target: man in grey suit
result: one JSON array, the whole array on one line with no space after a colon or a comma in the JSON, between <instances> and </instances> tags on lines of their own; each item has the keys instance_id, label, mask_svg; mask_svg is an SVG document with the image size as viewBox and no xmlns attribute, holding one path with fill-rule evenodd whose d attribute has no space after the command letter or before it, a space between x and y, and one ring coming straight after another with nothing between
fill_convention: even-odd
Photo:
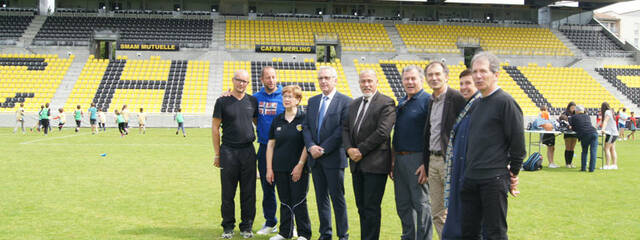
<instances>
[{"instance_id":1,"label":"man in grey suit","mask_svg":"<svg viewBox=\"0 0 640 240\"><path fill-rule=\"evenodd\" d=\"M390 134L395 122L395 102L389 97L377 91L377 84L378 80L375 71L368 69L362 71L359 75L359 83L363 96L354 100L349 106L346 120L343 124L342 142L350 159L350 168L352 175L354 193L360 219L361 239L374 240L379 240L381 215L381 204L385 189L387 177L391 169L391 157Z\"/></svg>"},{"instance_id":2,"label":"man in grey suit","mask_svg":"<svg viewBox=\"0 0 640 240\"><path fill-rule=\"evenodd\" d=\"M338 239L348 239L348 226L346 202L344 196L344 170L347 166L346 154L342 144L342 123L347 114L347 108L351 101L351 98L336 91L335 87L337 83L337 73L335 69L324 65L318 69L318 84L323 94L312 97L308 101L307 114L303 122L303 134L306 147L309 153L309 164L312 170L312 174L320 223L320 239L331 239L332 234L331 219L331 208L329 200L330 195L336 221Z\"/></svg>"}]
</instances>

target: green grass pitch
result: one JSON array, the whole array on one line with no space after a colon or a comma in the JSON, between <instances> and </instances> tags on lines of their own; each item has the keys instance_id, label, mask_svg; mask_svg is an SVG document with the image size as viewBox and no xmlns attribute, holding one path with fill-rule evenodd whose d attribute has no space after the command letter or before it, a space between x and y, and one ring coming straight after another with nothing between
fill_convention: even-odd
<instances>
[{"instance_id":1,"label":"green grass pitch","mask_svg":"<svg viewBox=\"0 0 640 240\"><path fill-rule=\"evenodd\" d=\"M113 128L97 135L89 135L89 129L83 128L78 134L67 128L60 133L56 130L47 137L34 133L12 135L12 129L2 127L0 134L0 239L218 239L221 233L219 170L212 166L213 154L210 129L187 129L187 139L175 134L175 129L162 128L148 129L146 135L140 135L135 128L128 137L121 138ZM546 169L536 172L521 172L520 197L509 199L508 223L510 239L640 239L640 166L638 141L617 142L620 170L598 170L594 173L585 173L575 169ZM381 239L398 239L401 232L399 219L396 215L392 181L388 181L384 198ZM345 181L351 239L360 239L360 231L351 183L351 175L346 172ZM318 222L313 187L309 187L308 202L314 239L318 237ZM257 184L257 213L254 224L254 231L259 229L264 222L261 207L261 189ZM564 166L564 143L561 137L557 137L556 161ZM578 144L574 161L579 166L580 148ZM240 239L237 228L234 239ZM269 239L256 236L255 239Z\"/></svg>"}]
</instances>

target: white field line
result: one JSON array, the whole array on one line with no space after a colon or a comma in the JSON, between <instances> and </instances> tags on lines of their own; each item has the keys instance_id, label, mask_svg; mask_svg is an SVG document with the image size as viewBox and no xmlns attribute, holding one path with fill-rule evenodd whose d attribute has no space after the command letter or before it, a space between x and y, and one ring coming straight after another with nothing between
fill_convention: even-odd
<instances>
[{"instance_id":1,"label":"white field line","mask_svg":"<svg viewBox=\"0 0 640 240\"><path fill-rule=\"evenodd\" d=\"M29 141L19 143L22 144L30 144L38 142L46 141L51 140L68 138L73 137L81 136L90 134L90 132L86 132L88 133L83 133L71 135L56 137L44 137L44 136L41 138Z\"/></svg>"}]
</instances>

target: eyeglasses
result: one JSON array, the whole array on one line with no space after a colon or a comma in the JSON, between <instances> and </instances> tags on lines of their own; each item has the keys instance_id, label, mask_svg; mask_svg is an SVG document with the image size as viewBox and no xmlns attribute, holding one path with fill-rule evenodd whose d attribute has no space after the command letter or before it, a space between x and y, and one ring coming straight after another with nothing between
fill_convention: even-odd
<instances>
[{"instance_id":1,"label":"eyeglasses","mask_svg":"<svg viewBox=\"0 0 640 240\"><path fill-rule=\"evenodd\" d=\"M242 79L234 78L232 79L235 81L237 81L241 83L242 84L247 84L250 82Z\"/></svg>"}]
</instances>

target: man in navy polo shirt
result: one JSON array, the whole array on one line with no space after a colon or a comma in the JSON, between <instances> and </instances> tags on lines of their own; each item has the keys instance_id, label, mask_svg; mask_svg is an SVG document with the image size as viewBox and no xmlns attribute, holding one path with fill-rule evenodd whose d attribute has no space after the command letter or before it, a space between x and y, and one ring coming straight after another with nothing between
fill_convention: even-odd
<instances>
[{"instance_id":1,"label":"man in navy polo shirt","mask_svg":"<svg viewBox=\"0 0 640 240\"><path fill-rule=\"evenodd\" d=\"M397 109L393 141L394 158L392 158L392 177L394 181L396 208L402 224L402 232L401 239L413 240L418 239L423 240L432 238L432 223L426 172L423 160L424 142L423 131L428 114L431 95L423 91L424 72L421 68L414 66L409 66L403 69L402 82L406 95L399 102Z\"/></svg>"},{"instance_id":2,"label":"man in navy polo shirt","mask_svg":"<svg viewBox=\"0 0 640 240\"><path fill-rule=\"evenodd\" d=\"M266 182L266 151L269 138L269 131L274 118L279 114L283 113L285 109L282 102L282 86L277 83L277 78L275 69L271 66L263 67L260 79L263 85L260 91L253 95L258 100L258 114L256 130L259 144L260 144L257 155L258 161L258 169L261 177L260 180L263 192L263 199L262 203L263 213L266 221L262 228L256 232L259 235L265 235L276 231L275 227L278 221L276 217L276 213L277 207L274 186Z\"/></svg>"}]
</instances>

